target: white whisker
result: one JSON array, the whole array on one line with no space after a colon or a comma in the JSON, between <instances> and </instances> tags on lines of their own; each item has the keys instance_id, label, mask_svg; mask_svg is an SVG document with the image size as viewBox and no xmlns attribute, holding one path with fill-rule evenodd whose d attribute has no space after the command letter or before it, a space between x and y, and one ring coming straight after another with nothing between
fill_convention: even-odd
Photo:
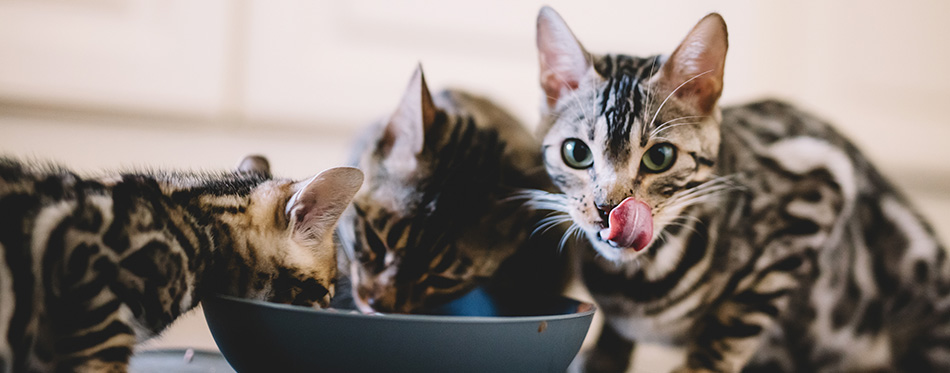
<instances>
[{"instance_id":1,"label":"white whisker","mask_svg":"<svg viewBox=\"0 0 950 373\"><path fill-rule=\"evenodd\" d=\"M669 121L663 124L662 124L656 128L650 133L649 137L652 138L656 136L659 132L671 129L679 126L699 124L702 123L701 121L697 122L688 122L667 124L671 122ZM683 117L679 119L692 118L692 117Z\"/></svg>"},{"instance_id":2,"label":"white whisker","mask_svg":"<svg viewBox=\"0 0 950 373\"><path fill-rule=\"evenodd\" d=\"M569 213L566 196L561 194L550 193L542 190L524 189L510 195L506 200L524 200L523 205L534 210L544 210L555 211L565 213Z\"/></svg>"},{"instance_id":3,"label":"white whisker","mask_svg":"<svg viewBox=\"0 0 950 373\"><path fill-rule=\"evenodd\" d=\"M534 236L539 233L542 234L559 225L571 221L570 217L559 212L555 212L550 216L548 216L542 219L536 224L535 229L531 232L530 236Z\"/></svg>"},{"instance_id":4,"label":"white whisker","mask_svg":"<svg viewBox=\"0 0 950 373\"><path fill-rule=\"evenodd\" d=\"M651 110L655 101L655 91L652 89L648 89L649 95L647 99L647 103L645 113L649 113ZM650 78L652 79L656 71L658 59L659 59L660 55L655 55L653 62L651 66L651 71ZM643 138L647 131L647 127L645 123L641 123L641 138Z\"/></svg>"},{"instance_id":5,"label":"white whisker","mask_svg":"<svg viewBox=\"0 0 950 373\"><path fill-rule=\"evenodd\" d=\"M573 104L577 107L575 108L587 117L588 113L584 112L585 105L583 105L583 102L576 92L576 89L567 88L570 95L570 99L567 104ZM552 75L565 87L571 87L561 76L557 74ZM591 119L596 116L596 111L592 110L589 114ZM559 101L559 98L555 98L550 96L546 96L549 98L555 100L555 102ZM594 61L590 60L590 66L593 66L593 62ZM589 60L591 58L589 54L588 56Z\"/></svg>"},{"instance_id":6,"label":"white whisker","mask_svg":"<svg viewBox=\"0 0 950 373\"><path fill-rule=\"evenodd\" d=\"M734 176L724 176L712 179L698 186L677 193L672 197L661 203L662 208L667 209L671 208L679 210L694 205L715 200L723 193L738 190L744 190L741 186L733 182Z\"/></svg>"},{"instance_id":7,"label":"white whisker","mask_svg":"<svg viewBox=\"0 0 950 373\"><path fill-rule=\"evenodd\" d=\"M708 70L704 72L699 74L698 74L687 80L678 86L665 98L657 109L652 118L648 127L652 127L655 121L658 114L669 99L681 88L692 81L704 75L713 71L714 70Z\"/></svg>"},{"instance_id":8,"label":"white whisker","mask_svg":"<svg viewBox=\"0 0 950 373\"><path fill-rule=\"evenodd\" d=\"M561 239L558 246L558 251L563 252L565 245L568 239L573 236L576 241L583 238L584 233L581 227L576 224L572 223L571 225L564 234Z\"/></svg>"}]
</instances>

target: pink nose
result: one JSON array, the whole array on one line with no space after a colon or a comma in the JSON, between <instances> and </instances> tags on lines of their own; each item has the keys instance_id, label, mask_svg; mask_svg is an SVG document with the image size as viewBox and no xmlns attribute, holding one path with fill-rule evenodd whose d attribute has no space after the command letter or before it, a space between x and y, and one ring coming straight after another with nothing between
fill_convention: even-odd
<instances>
[{"instance_id":1,"label":"pink nose","mask_svg":"<svg viewBox=\"0 0 950 373\"><path fill-rule=\"evenodd\" d=\"M653 227L653 221L651 213L651 208L644 202L629 197L624 200L616 207L610 211L609 218L609 226L599 232L601 238L610 242L616 246L622 248L632 248L637 251L644 249L652 241Z\"/></svg>"}]
</instances>

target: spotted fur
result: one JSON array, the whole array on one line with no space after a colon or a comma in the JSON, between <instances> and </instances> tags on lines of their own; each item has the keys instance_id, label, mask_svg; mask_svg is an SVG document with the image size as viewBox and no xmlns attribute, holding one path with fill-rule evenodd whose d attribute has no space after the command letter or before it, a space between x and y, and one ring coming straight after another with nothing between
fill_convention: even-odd
<instances>
[{"instance_id":1,"label":"spotted fur","mask_svg":"<svg viewBox=\"0 0 950 373\"><path fill-rule=\"evenodd\" d=\"M353 209L345 215L340 226L341 235L353 256L351 271L354 299L361 309L388 312L415 313L426 312L483 285L495 292L527 294L517 289L533 288L528 297L560 291L565 282L560 275L567 258L557 251L558 234L547 232L530 235L543 214L523 208L517 193L522 188L552 189L540 163L539 143L512 116L486 99L451 89L431 98L420 68L416 71L400 106L391 118L370 129L361 145L357 147L358 165L367 175L366 183L354 199Z\"/></svg>"},{"instance_id":2,"label":"spotted fur","mask_svg":"<svg viewBox=\"0 0 950 373\"><path fill-rule=\"evenodd\" d=\"M929 226L854 145L821 120L779 101L766 101L722 109L717 106L727 45L725 23L716 13L703 18L670 56L594 55L586 52L554 10L543 8L537 22L542 84L548 99L543 112L544 163L562 194L536 195L538 203L568 214L593 247L582 258L582 278L607 318L599 340L579 365L588 371L624 371L637 340L685 346L687 354L677 371L732 372L950 371L950 272L945 251ZM617 246L602 237L610 211L628 197L644 202L651 208L652 239L643 251ZM568 138L583 141L594 155L591 166L581 169L568 167L561 149ZM668 171L652 172L641 159L656 144L671 144L677 155Z\"/></svg>"},{"instance_id":3,"label":"spotted fur","mask_svg":"<svg viewBox=\"0 0 950 373\"><path fill-rule=\"evenodd\" d=\"M125 372L135 343L159 333L183 313L195 307L204 296L217 293L299 305L327 305L333 293L336 270L336 249L331 235L335 222L361 183L360 171L350 168L330 169L304 183L271 177L265 158L249 157L236 172L214 174L150 172L88 178L58 167L27 164L8 158L0 159L0 372L49 371L96 371Z\"/></svg>"}]
</instances>

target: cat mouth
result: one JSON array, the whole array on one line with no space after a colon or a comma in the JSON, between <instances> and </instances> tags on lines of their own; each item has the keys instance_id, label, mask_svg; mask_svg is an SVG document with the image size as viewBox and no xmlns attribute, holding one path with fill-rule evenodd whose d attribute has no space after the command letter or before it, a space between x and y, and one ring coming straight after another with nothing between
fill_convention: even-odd
<instances>
[{"instance_id":1,"label":"cat mouth","mask_svg":"<svg viewBox=\"0 0 950 373\"><path fill-rule=\"evenodd\" d=\"M602 232L597 235L597 240L608 245L612 248L620 250L632 250L636 252L639 252L646 248L646 244L639 245L623 246L616 242L611 240L607 240L602 237L603 233ZM649 240L643 240L648 241Z\"/></svg>"},{"instance_id":2,"label":"cat mouth","mask_svg":"<svg viewBox=\"0 0 950 373\"><path fill-rule=\"evenodd\" d=\"M622 249L632 249L637 252L646 248L652 240L653 230L653 221L650 207L644 202L628 197L609 212L609 225L599 231L596 235L598 239L615 248Z\"/></svg>"}]
</instances>

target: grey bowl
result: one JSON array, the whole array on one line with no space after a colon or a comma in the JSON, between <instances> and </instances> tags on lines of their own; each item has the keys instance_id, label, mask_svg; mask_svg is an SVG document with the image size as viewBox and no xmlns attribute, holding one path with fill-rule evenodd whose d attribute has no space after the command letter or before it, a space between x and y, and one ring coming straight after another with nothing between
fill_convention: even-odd
<instances>
[{"instance_id":1,"label":"grey bowl","mask_svg":"<svg viewBox=\"0 0 950 373\"><path fill-rule=\"evenodd\" d=\"M212 334L223 355L238 372L551 372L564 372L580 348L592 320L594 309L592 305L564 298L535 302L530 307L520 306L515 309L501 305L482 292L476 291L437 311L444 315L365 315L342 311L324 310L241 299L227 296L213 296L203 300L204 311ZM535 316L504 316L508 314Z\"/></svg>"}]
</instances>

